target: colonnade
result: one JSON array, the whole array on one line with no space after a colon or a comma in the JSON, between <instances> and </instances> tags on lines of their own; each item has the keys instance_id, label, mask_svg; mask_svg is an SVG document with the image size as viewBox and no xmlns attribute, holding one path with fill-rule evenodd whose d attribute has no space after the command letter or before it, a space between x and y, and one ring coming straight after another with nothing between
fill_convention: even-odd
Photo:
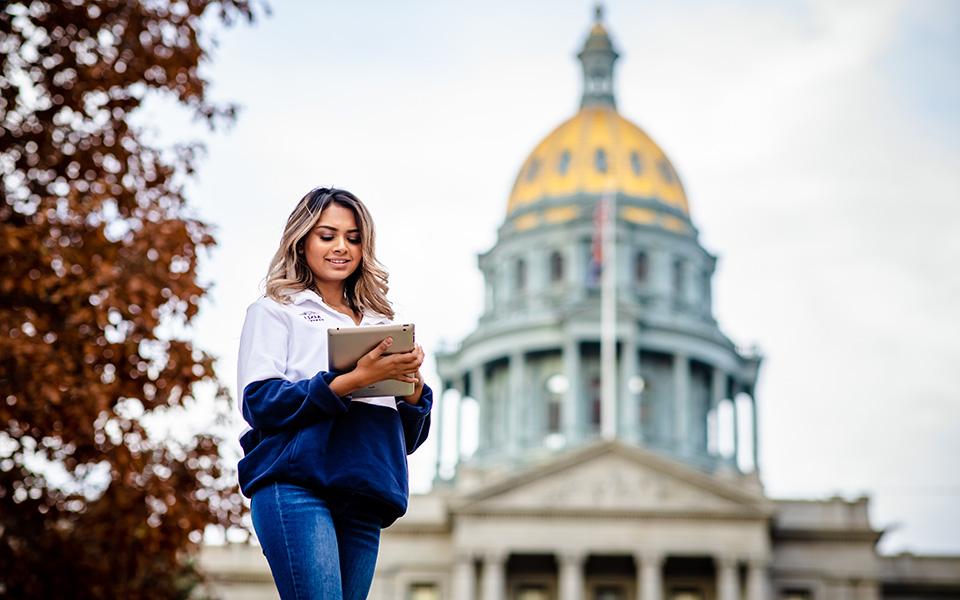
<instances>
[{"instance_id":1,"label":"colonnade","mask_svg":"<svg viewBox=\"0 0 960 600\"><path fill-rule=\"evenodd\" d=\"M453 598L460 600L504 600L508 599L506 563L510 553L503 550L477 552L459 552L455 557L452 586ZM713 556L716 578L716 600L769 600L770 589L768 560L749 559L728 555ZM664 600L664 579L663 570L667 555L658 551L641 550L632 554L636 565L635 600ZM585 567L588 552L564 551L554 555L558 566L557 583L557 600L581 600L586 598L587 585ZM740 570L742 565L746 566L745 590L741 590ZM478 591L476 567L479 559L480 566L480 578Z\"/></svg>"},{"instance_id":2,"label":"colonnade","mask_svg":"<svg viewBox=\"0 0 960 600\"><path fill-rule=\"evenodd\" d=\"M591 340L566 335L562 347L562 373L567 379L567 388L563 395L560 427L566 446L574 445L588 437L586 401L583 396L581 344ZM751 456L753 468L758 469L758 429L757 404L751 388L725 369L715 366L711 370L709 409L715 413L722 402L729 401L732 412L732 455L727 460L735 470L744 445L740 435L738 396L748 398L750 408ZM636 336L628 335L620 338L622 353L618 373L617 418L618 426L617 437L633 443L644 444L644 434L639 425L639 410L643 400L642 391L639 402L631 378L644 372ZM672 407L672 431L665 433L674 440L674 450L681 456L695 456L692 428L690 380L692 359L688 354L672 353L673 390ZM526 375L526 354L518 348L506 357L509 384L507 402L503 403L504 443L496 449L511 455L520 450L521 439L527 438L521 430L524 404L533 400L524 396L524 382ZM476 401L481 415L492 408L487 395L487 366L492 361L485 361L464 370L443 381L444 393L452 389L459 393L461 400L468 396ZM439 447L444 448L446 435L453 434L454 470L461 461L461 443L464 425L462 401L454 404L455 413L453 431L446 431L444 414L446 402L436 402L434 409L434 425ZM442 473L443 453L437 453L437 474ZM715 425L716 436L720 425Z\"/></svg>"}]
</instances>

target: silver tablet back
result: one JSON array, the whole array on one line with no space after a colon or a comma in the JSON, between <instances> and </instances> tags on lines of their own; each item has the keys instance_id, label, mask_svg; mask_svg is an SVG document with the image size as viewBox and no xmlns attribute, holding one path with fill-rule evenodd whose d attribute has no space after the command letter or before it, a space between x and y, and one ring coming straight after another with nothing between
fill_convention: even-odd
<instances>
[{"instance_id":1,"label":"silver tablet back","mask_svg":"<svg viewBox=\"0 0 960 600\"><path fill-rule=\"evenodd\" d=\"M341 372L352 370L359 359L372 350L386 337L393 337L393 343L385 354L408 352L414 350L414 324L402 324L380 325L361 327L337 327L328 329L328 354L329 370ZM385 380L353 392L352 397L402 396L413 394L415 384L394 380Z\"/></svg>"}]
</instances>

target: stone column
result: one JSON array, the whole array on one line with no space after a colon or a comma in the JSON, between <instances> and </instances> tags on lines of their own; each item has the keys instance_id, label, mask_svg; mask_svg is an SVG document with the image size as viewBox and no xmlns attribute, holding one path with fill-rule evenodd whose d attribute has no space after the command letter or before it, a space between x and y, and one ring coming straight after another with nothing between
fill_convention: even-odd
<instances>
[{"instance_id":1,"label":"stone column","mask_svg":"<svg viewBox=\"0 0 960 600\"><path fill-rule=\"evenodd\" d=\"M478 450L483 448L484 444L489 441L490 432L488 431L489 425L484 426L485 420L488 424L487 417L491 409L490 405L485 396L485 386L486 382L485 375L485 365L480 364L474 366L471 370L470 380L471 384L471 395L477 404L478 416Z\"/></svg>"},{"instance_id":2,"label":"stone column","mask_svg":"<svg viewBox=\"0 0 960 600\"><path fill-rule=\"evenodd\" d=\"M672 290L672 261L669 252L664 249L652 249L649 253L649 288L651 292L652 300L651 306L658 312L665 312L670 310Z\"/></svg>"},{"instance_id":3,"label":"stone column","mask_svg":"<svg viewBox=\"0 0 960 600\"><path fill-rule=\"evenodd\" d=\"M713 366L711 390L710 409L713 411L714 419L712 435L714 443L714 451L719 455L720 423L719 419L718 408L721 402L727 396L727 374L719 367Z\"/></svg>"},{"instance_id":4,"label":"stone column","mask_svg":"<svg viewBox=\"0 0 960 600\"><path fill-rule=\"evenodd\" d=\"M876 581L868 580L861 580L856 585L856 592L855 594L856 600L879 600L881 597L880 586Z\"/></svg>"},{"instance_id":5,"label":"stone column","mask_svg":"<svg viewBox=\"0 0 960 600\"><path fill-rule=\"evenodd\" d=\"M759 559L753 559L748 562L747 583L747 600L770 600L768 564L767 561Z\"/></svg>"},{"instance_id":6,"label":"stone column","mask_svg":"<svg viewBox=\"0 0 960 600\"><path fill-rule=\"evenodd\" d=\"M687 454L690 446L689 409L689 384L690 376L689 357L677 353L674 357L673 369L674 373L674 446L683 454Z\"/></svg>"},{"instance_id":7,"label":"stone column","mask_svg":"<svg viewBox=\"0 0 960 600\"><path fill-rule=\"evenodd\" d=\"M484 314L488 314L495 311L495 300L494 291L495 287L494 282L494 273L484 269L483 271L484 283L484 287L485 309Z\"/></svg>"},{"instance_id":8,"label":"stone column","mask_svg":"<svg viewBox=\"0 0 960 600\"><path fill-rule=\"evenodd\" d=\"M558 554L559 571L558 600L582 600L584 596L584 567L585 557L582 552L570 551L565 551Z\"/></svg>"},{"instance_id":9,"label":"stone column","mask_svg":"<svg viewBox=\"0 0 960 600\"><path fill-rule=\"evenodd\" d=\"M661 600L663 586L662 569L665 557L657 552L641 552L634 555L635 560L637 564L637 600Z\"/></svg>"},{"instance_id":10,"label":"stone column","mask_svg":"<svg viewBox=\"0 0 960 600\"><path fill-rule=\"evenodd\" d=\"M476 584L474 562L474 558L472 554L465 552L458 552L455 557L453 576L452 589L454 598L466 600L474 600Z\"/></svg>"},{"instance_id":11,"label":"stone column","mask_svg":"<svg viewBox=\"0 0 960 600\"><path fill-rule=\"evenodd\" d=\"M524 356L521 351L516 351L509 356L509 393L506 406L507 414L507 430L508 436L507 441L508 451L514 452L520 445L522 433L522 426L521 419L523 402Z\"/></svg>"},{"instance_id":12,"label":"stone column","mask_svg":"<svg viewBox=\"0 0 960 600\"><path fill-rule=\"evenodd\" d=\"M699 270L697 265L687 258L683 262L682 272L684 292L683 302L690 309L695 312L699 312L700 306L702 305L700 287L698 279Z\"/></svg>"},{"instance_id":13,"label":"stone column","mask_svg":"<svg viewBox=\"0 0 960 600\"><path fill-rule=\"evenodd\" d=\"M634 282L633 274L635 269L634 260L635 254L631 245L621 242L618 235L617 252L617 282L618 298L633 298Z\"/></svg>"},{"instance_id":14,"label":"stone column","mask_svg":"<svg viewBox=\"0 0 960 600\"><path fill-rule=\"evenodd\" d=\"M542 309L544 302L544 293L550 283L549 279L550 275L549 249L537 247L528 253L528 266L527 273L529 296L530 298L529 305L532 310Z\"/></svg>"},{"instance_id":15,"label":"stone column","mask_svg":"<svg viewBox=\"0 0 960 600\"><path fill-rule=\"evenodd\" d=\"M717 600L740 600L738 563L736 558L727 556L715 557L715 562L717 573Z\"/></svg>"},{"instance_id":16,"label":"stone column","mask_svg":"<svg viewBox=\"0 0 960 600\"><path fill-rule=\"evenodd\" d=\"M443 444L444 433L443 420L444 411L443 406L445 397L452 385L450 381L442 381L442 390L438 399L434 404L431 417L433 425L436 431L437 449L435 471L435 480L441 480L441 476Z\"/></svg>"},{"instance_id":17,"label":"stone column","mask_svg":"<svg viewBox=\"0 0 960 600\"><path fill-rule=\"evenodd\" d=\"M482 587L482 600L505 600L506 596L506 587L505 568L507 556L505 552L495 551L484 553L483 561Z\"/></svg>"},{"instance_id":18,"label":"stone column","mask_svg":"<svg viewBox=\"0 0 960 600\"><path fill-rule=\"evenodd\" d=\"M578 340L568 332L563 347L563 356L564 372L568 380L568 389L565 395L562 413L562 428L566 445L570 445L578 439L581 418L579 406L580 398L580 380L581 368L580 345Z\"/></svg>"},{"instance_id":19,"label":"stone column","mask_svg":"<svg viewBox=\"0 0 960 600\"><path fill-rule=\"evenodd\" d=\"M752 459L754 472L759 473L759 462L758 458L759 454L758 429L758 419L757 402L754 394L754 390L750 389L750 393L752 424Z\"/></svg>"},{"instance_id":20,"label":"stone column","mask_svg":"<svg viewBox=\"0 0 960 600\"><path fill-rule=\"evenodd\" d=\"M462 427L463 415L463 403L466 396L466 384L465 377L462 373L457 382L456 387L459 393L459 397L455 417L455 428L453 437L454 443L454 472L458 468L461 458Z\"/></svg>"},{"instance_id":21,"label":"stone column","mask_svg":"<svg viewBox=\"0 0 960 600\"><path fill-rule=\"evenodd\" d=\"M638 395L630 391L630 379L638 375L637 345L635 327L631 323L622 342L622 354L618 400L619 407L617 428L619 435L628 440L635 441L639 439L638 404Z\"/></svg>"},{"instance_id":22,"label":"stone column","mask_svg":"<svg viewBox=\"0 0 960 600\"><path fill-rule=\"evenodd\" d=\"M739 471L739 454L740 450L739 431L739 414L737 402L737 397L742 389L736 382L731 393L731 400L733 427L733 445L734 445L732 462L735 469Z\"/></svg>"},{"instance_id":23,"label":"stone column","mask_svg":"<svg viewBox=\"0 0 960 600\"><path fill-rule=\"evenodd\" d=\"M586 259L587 256L582 243L574 238L567 247L566 261L569 266L569 274L565 277L567 285L565 287L570 293L571 300L578 300L583 298L585 294L589 264Z\"/></svg>"},{"instance_id":24,"label":"stone column","mask_svg":"<svg viewBox=\"0 0 960 600\"><path fill-rule=\"evenodd\" d=\"M495 284L494 287L494 305L497 312L503 311L511 296L509 287L510 283L508 279L508 264L499 256L497 261L493 262L494 265L492 273Z\"/></svg>"}]
</instances>

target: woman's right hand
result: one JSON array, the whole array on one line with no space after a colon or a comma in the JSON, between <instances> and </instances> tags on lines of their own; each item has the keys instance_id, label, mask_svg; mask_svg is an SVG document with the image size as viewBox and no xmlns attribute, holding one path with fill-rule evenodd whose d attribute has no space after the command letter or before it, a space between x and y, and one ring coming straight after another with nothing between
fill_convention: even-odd
<instances>
[{"instance_id":1,"label":"woman's right hand","mask_svg":"<svg viewBox=\"0 0 960 600\"><path fill-rule=\"evenodd\" d=\"M360 359L354 370L363 387L388 379L406 382L416 382L415 374L422 362L422 354L418 354L416 348L410 352L384 355L393 342L392 337L388 337Z\"/></svg>"},{"instance_id":2,"label":"woman's right hand","mask_svg":"<svg viewBox=\"0 0 960 600\"><path fill-rule=\"evenodd\" d=\"M341 396L348 395L354 391L384 380L390 379L399 381L416 383L416 373L423 361L423 353L417 348L407 353L384 354L393 343L393 339L388 337L360 359L353 370L337 377L331 383L331 390Z\"/></svg>"}]
</instances>

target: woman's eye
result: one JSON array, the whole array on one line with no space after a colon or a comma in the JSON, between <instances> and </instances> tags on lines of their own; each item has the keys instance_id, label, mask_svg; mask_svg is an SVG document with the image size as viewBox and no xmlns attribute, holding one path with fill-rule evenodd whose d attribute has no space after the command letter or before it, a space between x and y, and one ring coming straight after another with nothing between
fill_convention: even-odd
<instances>
[{"instance_id":1,"label":"woman's eye","mask_svg":"<svg viewBox=\"0 0 960 600\"><path fill-rule=\"evenodd\" d=\"M320 238L321 240L326 241L331 241L334 239L333 236L325 235L321 235Z\"/></svg>"},{"instance_id":2,"label":"woman's eye","mask_svg":"<svg viewBox=\"0 0 960 600\"><path fill-rule=\"evenodd\" d=\"M353 244L360 244L362 240L358 237L353 237L355 238L347 238L347 241Z\"/></svg>"}]
</instances>

